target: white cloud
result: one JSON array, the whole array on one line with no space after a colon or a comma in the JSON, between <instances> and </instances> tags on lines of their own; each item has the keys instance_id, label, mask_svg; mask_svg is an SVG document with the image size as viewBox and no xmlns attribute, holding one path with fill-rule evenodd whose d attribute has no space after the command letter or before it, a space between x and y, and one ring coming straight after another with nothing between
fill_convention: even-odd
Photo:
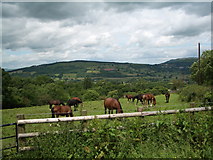
<instances>
[{"instance_id":1,"label":"white cloud","mask_svg":"<svg viewBox=\"0 0 213 160\"><path fill-rule=\"evenodd\" d=\"M202 49L210 49L211 16L204 9L208 5L199 5L192 3L156 3L152 4L146 3L98 3L97 7L94 3L59 3L58 8L56 3L48 5L45 3L26 3L22 4L18 3L6 3L3 7L3 67L10 68L15 68L59 61L66 61L79 59L139 63L160 63L170 59L191 56L196 56L196 44L199 42L203 43ZM4 9L13 8L14 13L9 13ZM37 15L39 6L43 10ZM197 15L195 8L200 9Z\"/></svg>"}]
</instances>

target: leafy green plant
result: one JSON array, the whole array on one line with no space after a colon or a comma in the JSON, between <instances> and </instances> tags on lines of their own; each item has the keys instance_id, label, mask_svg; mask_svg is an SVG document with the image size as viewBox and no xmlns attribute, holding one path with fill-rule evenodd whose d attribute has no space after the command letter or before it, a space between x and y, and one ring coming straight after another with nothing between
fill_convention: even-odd
<instances>
[{"instance_id":1,"label":"leafy green plant","mask_svg":"<svg viewBox=\"0 0 213 160\"><path fill-rule=\"evenodd\" d=\"M83 98L85 100L93 101L98 99L100 95L99 94L97 91L90 89L89 89L84 93Z\"/></svg>"},{"instance_id":2,"label":"leafy green plant","mask_svg":"<svg viewBox=\"0 0 213 160\"><path fill-rule=\"evenodd\" d=\"M157 117L150 123L149 119L145 118L114 119L110 120L103 120L97 119L89 122L87 126L87 132L80 132L75 131L71 132L69 131L70 127L66 125L62 125L60 128L61 134L51 134L36 138L31 142L36 148L36 150L32 151L21 152L13 157L14 158L70 158L74 159L79 158L97 159L106 158L119 158L123 159L130 158L211 158L213 154L212 145L213 140L212 136L213 132L212 127L212 111L208 112L198 113L180 113L176 115L173 115L173 121L167 115L160 115ZM78 129L79 125L75 127L71 129Z\"/></svg>"},{"instance_id":3,"label":"leafy green plant","mask_svg":"<svg viewBox=\"0 0 213 160\"><path fill-rule=\"evenodd\" d=\"M180 98L182 101L191 102L212 102L213 100L213 95L211 89L207 87L194 84L193 85L189 85L185 87L180 90Z\"/></svg>"}]
</instances>

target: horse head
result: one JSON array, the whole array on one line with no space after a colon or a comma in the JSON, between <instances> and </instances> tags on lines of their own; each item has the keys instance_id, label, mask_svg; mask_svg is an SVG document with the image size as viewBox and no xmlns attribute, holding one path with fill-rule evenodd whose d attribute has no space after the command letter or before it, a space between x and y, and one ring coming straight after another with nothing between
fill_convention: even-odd
<instances>
[{"instance_id":1,"label":"horse head","mask_svg":"<svg viewBox=\"0 0 213 160\"><path fill-rule=\"evenodd\" d=\"M156 104L156 100L154 96L152 100L153 102L154 107Z\"/></svg>"}]
</instances>

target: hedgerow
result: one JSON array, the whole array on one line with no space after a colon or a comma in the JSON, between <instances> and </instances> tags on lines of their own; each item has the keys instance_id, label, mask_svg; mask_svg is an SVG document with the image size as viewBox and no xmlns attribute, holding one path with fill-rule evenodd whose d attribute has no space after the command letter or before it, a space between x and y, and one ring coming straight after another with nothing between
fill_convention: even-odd
<instances>
[{"instance_id":1,"label":"hedgerow","mask_svg":"<svg viewBox=\"0 0 213 160\"><path fill-rule=\"evenodd\" d=\"M64 133L58 134L51 134L35 138L35 139L29 143L35 147L35 151L27 151L19 153L12 158L39 158L43 159L50 158L70 158L74 159L79 158L97 159L104 158L123 158L121 159L130 158L212 158L213 154L212 146L213 144L212 115L212 111L207 112L197 113L182 113L175 115L160 115L154 118L152 123L145 118L134 118L110 120L97 120L89 121L86 132L80 131L78 125L61 124L60 130ZM71 128L73 132L70 132Z\"/></svg>"}]
</instances>

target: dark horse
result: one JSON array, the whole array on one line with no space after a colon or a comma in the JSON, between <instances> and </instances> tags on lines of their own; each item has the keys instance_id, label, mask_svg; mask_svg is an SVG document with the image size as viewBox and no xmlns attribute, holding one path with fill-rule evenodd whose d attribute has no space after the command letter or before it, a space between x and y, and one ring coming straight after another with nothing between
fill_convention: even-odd
<instances>
[{"instance_id":1,"label":"dark horse","mask_svg":"<svg viewBox=\"0 0 213 160\"><path fill-rule=\"evenodd\" d=\"M166 103L169 103L170 93L168 91L166 94L165 92Z\"/></svg>"},{"instance_id":2,"label":"dark horse","mask_svg":"<svg viewBox=\"0 0 213 160\"><path fill-rule=\"evenodd\" d=\"M148 106L150 105L151 106L154 105L155 107L156 103L156 100L153 94L145 94L141 97L143 97L144 104ZM151 105L150 104L151 102Z\"/></svg>"},{"instance_id":3,"label":"dark horse","mask_svg":"<svg viewBox=\"0 0 213 160\"><path fill-rule=\"evenodd\" d=\"M62 101L58 100L52 100L48 101L48 102L50 110L52 107L52 105L65 105Z\"/></svg>"},{"instance_id":4,"label":"dark horse","mask_svg":"<svg viewBox=\"0 0 213 160\"><path fill-rule=\"evenodd\" d=\"M77 100L82 103L82 100L80 98L76 97L72 97L71 99L73 99Z\"/></svg>"},{"instance_id":5,"label":"dark horse","mask_svg":"<svg viewBox=\"0 0 213 160\"><path fill-rule=\"evenodd\" d=\"M52 114L52 118L55 118L55 114L58 119L59 115L69 117L67 116L73 117L73 113L71 107L66 105L63 106L59 105L55 105L51 110Z\"/></svg>"},{"instance_id":6,"label":"dark horse","mask_svg":"<svg viewBox=\"0 0 213 160\"><path fill-rule=\"evenodd\" d=\"M77 97L73 97L73 98L68 100L67 103L67 105L71 107L72 106L74 106L74 111L76 111L79 103L83 103L81 99Z\"/></svg>"},{"instance_id":7,"label":"dark horse","mask_svg":"<svg viewBox=\"0 0 213 160\"><path fill-rule=\"evenodd\" d=\"M139 100L142 104L143 102L143 94L139 94L135 96L132 98L133 103L136 98L137 100L136 104L137 106Z\"/></svg>"},{"instance_id":8,"label":"dark horse","mask_svg":"<svg viewBox=\"0 0 213 160\"><path fill-rule=\"evenodd\" d=\"M125 95L125 97L129 100L127 101L132 101L130 100L134 97L131 95Z\"/></svg>"},{"instance_id":9,"label":"dark horse","mask_svg":"<svg viewBox=\"0 0 213 160\"><path fill-rule=\"evenodd\" d=\"M113 98L106 98L104 101L105 115L107 112L107 108L108 110L109 115L111 110L111 114L113 114L113 110L116 109L116 113L123 113L123 111L120 103L117 99Z\"/></svg>"}]
</instances>

